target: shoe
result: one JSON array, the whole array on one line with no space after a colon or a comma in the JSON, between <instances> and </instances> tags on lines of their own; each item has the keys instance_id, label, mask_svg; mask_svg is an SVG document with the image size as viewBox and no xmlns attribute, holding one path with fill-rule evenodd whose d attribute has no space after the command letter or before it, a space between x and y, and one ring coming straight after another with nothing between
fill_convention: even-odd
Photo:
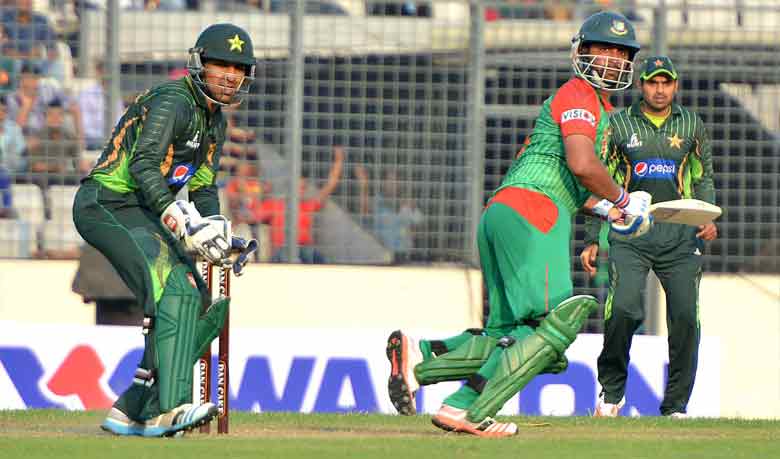
<instances>
[{"instance_id":1,"label":"shoe","mask_svg":"<svg viewBox=\"0 0 780 459\"><path fill-rule=\"evenodd\" d=\"M216 416L218 411L216 405L212 403L205 403L200 405L184 404L158 416L149 420L145 423L142 435L146 437L161 437L178 436L179 432L192 429L210 422Z\"/></svg>"},{"instance_id":2,"label":"shoe","mask_svg":"<svg viewBox=\"0 0 780 459\"><path fill-rule=\"evenodd\" d=\"M679 412L673 412L673 413L666 415L665 416L672 419L689 419L689 415L687 413Z\"/></svg>"},{"instance_id":3,"label":"shoe","mask_svg":"<svg viewBox=\"0 0 780 459\"><path fill-rule=\"evenodd\" d=\"M143 434L144 424L132 420L123 412L117 408L112 407L107 416L100 427L105 431L116 435L129 436L139 436Z\"/></svg>"},{"instance_id":4,"label":"shoe","mask_svg":"<svg viewBox=\"0 0 780 459\"><path fill-rule=\"evenodd\" d=\"M415 395L420 386L414 374L414 367L424 360L417 341L397 330L390 335L387 342L386 353L391 366L390 376L388 382L388 393L391 401L400 415L416 415Z\"/></svg>"},{"instance_id":5,"label":"shoe","mask_svg":"<svg viewBox=\"0 0 780 459\"><path fill-rule=\"evenodd\" d=\"M618 417L620 409L625 405L625 396L617 404L607 403L604 400L604 395L602 392L599 396L596 408L593 414L593 417Z\"/></svg>"},{"instance_id":6,"label":"shoe","mask_svg":"<svg viewBox=\"0 0 780 459\"><path fill-rule=\"evenodd\" d=\"M478 423L474 423L467 420L467 410L459 409L443 404L437 413L432 417L432 423L436 426L446 431L466 433L482 437L493 438L498 438L511 436L517 434L517 425L514 423L500 423L489 417Z\"/></svg>"}]
</instances>

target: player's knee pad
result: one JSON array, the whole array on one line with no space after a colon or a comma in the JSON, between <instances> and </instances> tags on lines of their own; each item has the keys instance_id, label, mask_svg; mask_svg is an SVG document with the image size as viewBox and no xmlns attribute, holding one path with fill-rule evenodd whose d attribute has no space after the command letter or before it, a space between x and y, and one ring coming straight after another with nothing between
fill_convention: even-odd
<instances>
[{"instance_id":1,"label":"player's knee pad","mask_svg":"<svg viewBox=\"0 0 780 459\"><path fill-rule=\"evenodd\" d=\"M495 374L486 383L480 395L469 409L468 417L471 422L480 422L486 417L495 415L508 400L516 394L535 376L550 369L560 369L565 350L574 340L579 330L589 315L598 308L598 302L592 296L576 296L566 300L553 310L541 323L535 333L508 346L501 355Z\"/></svg>"},{"instance_id":2,"label":"player's knee pad","mask_svg":"<svg viewBox=\"0 0 780 459\"><path fill-rule=\"evenodd\" d=\"M224 325L229 307L230 297L221 297L212 303L202 316L198 319L196 328L195 339L195 352L192 358L193 365L198 359L211 344L212 341L218 336Z\"/></svg>"},{"instance_id":3,"label":"player's knee pad","mask_svg":"<svg viewBox=\"0 0 780 459\"><path fill-rule=\"evenodd\" d=\"M416 379L422 385L432 384L444 381L460 380L467 378L476 372L484 364L495 347L498 340L488 336L472 335L462 344L455 349L451 351L417 365L414 369Z\"/></svg>"},{"instance_id":4,"label":"player's knee pad","mask_svg":"<svg viewBox=\"0 0 780 459\"><path fill-rule=\"evenodd\" d=\"M152 332L156 354L155 364L159 389L160 409L164 412L182 404L190 402L192 397L193 359L197 321L201 306L200 295L197 289L191 284L188 276L189 270L185 265L178 265L169 275L161 297L157 304L157 311Z\"/></svg>"}]
</instances>

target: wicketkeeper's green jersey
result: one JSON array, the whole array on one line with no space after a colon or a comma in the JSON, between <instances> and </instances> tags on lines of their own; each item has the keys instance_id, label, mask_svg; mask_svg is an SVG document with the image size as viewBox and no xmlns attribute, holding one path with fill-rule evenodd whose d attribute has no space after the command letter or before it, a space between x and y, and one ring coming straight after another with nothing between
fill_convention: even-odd
<instances>
[{"instance_id":1,"label":"wicketkeeper's green jersey","mask_svg":"<svg viewBox=\"0 0 780 459\"><path fill-rule=\"evenodd\" d=\"M202 215L215 215L220 213L218 195L215 183L222 146L225 138L226 122L220 109L210 113L204 97L188 76L181 79L164 83L139 95L127 109L112 133L97 164L88 176L111 190L124 195L130 200L138 199L144 206L159 214L174 200L175 194L187 183L190 197Z\"/></svg>"},{"instance_id":2,"label":"wicketkeeper's green jersey","mask_svg":"<svg viewBox=\"0 0 780 459\"><path fill-rule=\"evenodd\" d=\"M607 154L602 158L616 182L630 192L641 190L649 192L654 202L659 202L687 198L695 198L711 203L715 203L712 159L710 141L702 120L694 113L677 104L673 104L670 115L660 127L656 127L641 111L641 102L636 102L631 106L611 116L612 133ZM599 219L588 219L585 244L598 242Z\"/></svg>"}]
</instances>

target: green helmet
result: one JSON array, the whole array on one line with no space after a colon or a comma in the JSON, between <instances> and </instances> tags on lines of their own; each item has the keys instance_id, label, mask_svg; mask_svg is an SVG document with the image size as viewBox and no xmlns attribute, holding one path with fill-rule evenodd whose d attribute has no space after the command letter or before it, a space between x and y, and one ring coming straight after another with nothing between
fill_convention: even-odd
<instances>
[{"instance_id":1,"label":"green helmet","mask_svg":"<svg viewBox=\"0 0 780 459\"><path fill-rule=\"evenodd\" d=\"M592 15L585 20L579 31L572 39L572 60L574 72L596 88L613 91L626 89L631 85L633 78L633 61L640 48L633 25L620 13L603 11ZM628 60L611 57L604 65L596 61L600 56L589 53L583 54L583 46L591 43L599 43L615 45L625 48L628 52ZM608 76L607 71L617 72L617 76Z\"/></svg>"},{"instance_id":2,"label":"green helmet","mask_svg":"<svg viewBox=\"0 0 780 459\"><path fill-rule=\"evenodd\" d=\"M189 58L187 66L191 76L198 86L210 100L221 105L229 105L214 99L203 79L204 63L210 60L214 60L234 64L243 65L245 69L245 76L237 92L234 103L240 103L241 97L248 93L249 89L255 77L255 67L256 63L251 39L245 30L233 24L225 23L211 25L201 32L197 39L194 47L189 50Z\"/></svg>"}]
</instances>

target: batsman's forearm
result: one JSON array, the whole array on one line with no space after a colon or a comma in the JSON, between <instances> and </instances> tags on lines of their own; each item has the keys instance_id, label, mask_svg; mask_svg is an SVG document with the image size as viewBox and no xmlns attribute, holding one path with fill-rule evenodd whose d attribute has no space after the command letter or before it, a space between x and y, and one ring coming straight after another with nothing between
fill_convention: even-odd
<instances>
[{"instance_id":1,"label":"batsman's forearm","mask_svg":"<svg viewBox=\"0 0 780 459\"><path fill-rule=\"evenodd\" d=\"M577 177L581 184L594 194L609 200L613 202L617 201L621 194L621 190L618 186L612 179L605 168L594 156L592 161L579 168L572 171Z\"/></svg>"}]
</instances>

